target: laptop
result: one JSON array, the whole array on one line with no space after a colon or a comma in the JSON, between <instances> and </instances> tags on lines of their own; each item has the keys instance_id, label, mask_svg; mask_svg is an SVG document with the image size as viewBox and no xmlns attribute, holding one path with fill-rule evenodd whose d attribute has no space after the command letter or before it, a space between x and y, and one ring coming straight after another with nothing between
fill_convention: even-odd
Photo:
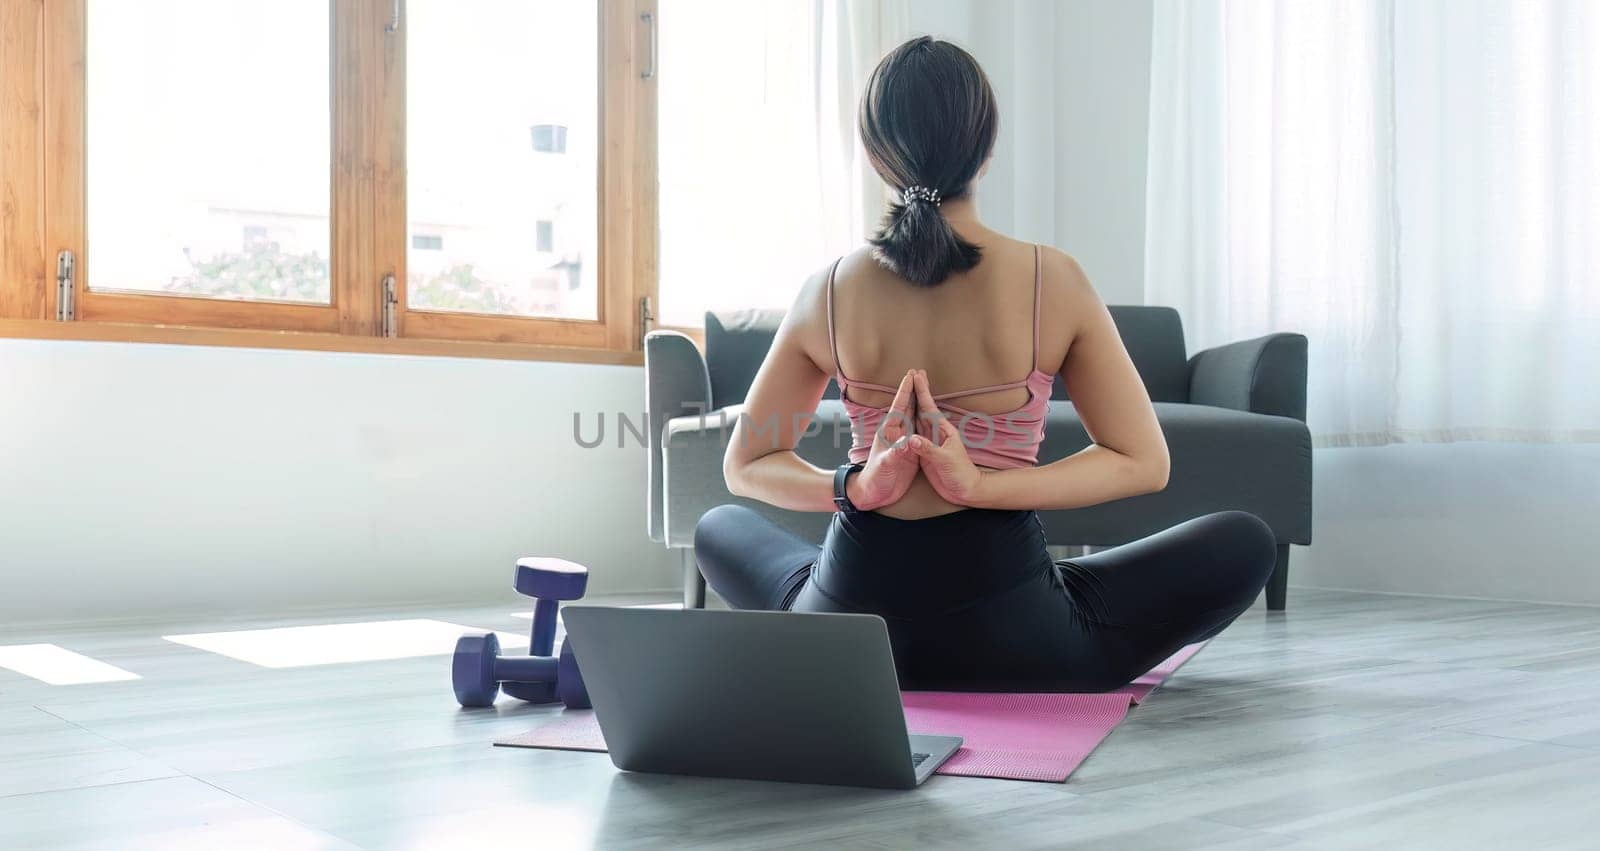
<instances>
[{"instance_id":1,"label":"laptop","mask_svg":"<svg viewBox=\"0 0 1600 851\"><path fill-rule=\"evenodd\" d=\"M562 616L614 765L629 771L904 789L917 787L961 746L961 737L908 735L885 622L873 615L704 610L671 610L573 605L562 608Z\"/></svg>"}]
</instances>

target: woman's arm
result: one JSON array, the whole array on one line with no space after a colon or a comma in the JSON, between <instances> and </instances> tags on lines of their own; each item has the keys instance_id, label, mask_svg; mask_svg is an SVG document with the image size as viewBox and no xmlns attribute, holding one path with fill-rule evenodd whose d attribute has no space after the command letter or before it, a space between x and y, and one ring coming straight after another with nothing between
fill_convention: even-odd
<instances>
[{"instance_id":1,"label":"woman's arm","mask_svg":"<svg viewBox=\"0 0 1600 851\"><path fill-rule=\"evenodd\" d=\"M780 326L771 348L753 382L724 458L724 478L731 493L787 509L803 511L833 511L833 470L820 469L801 458L793 450L811 422L829 379L806 347L827 318L817 309L826 277L809 281ZM894 503L903 496L918 473L917 460L905 438L914 426L911 379L907 374L873 444L865 469L847 480L847 494L857 509L870 510Z\"/></svg>"},{"instance_id":2,"label":"woman's arm","mask_svg":"<svg viewBox=\"0 0 1600 851\"><path fill-rule=\"evenodd\" d=\"M1093 443L1084 450L1044 466L984 472L970 464L955 427L944 421L937 431L912 440L926 475L945 499L973 507L1004 509L1063 509L1078 508L1160 490L1166 486L1170 463L1166 443L1145 388L1127 353L1108 310L1075 262L1066 265L1068 311L1078 319L1061 372L1075 407ZM919 401L928 393L925 379L917 382Z\"/></svg>"}]
</instances>

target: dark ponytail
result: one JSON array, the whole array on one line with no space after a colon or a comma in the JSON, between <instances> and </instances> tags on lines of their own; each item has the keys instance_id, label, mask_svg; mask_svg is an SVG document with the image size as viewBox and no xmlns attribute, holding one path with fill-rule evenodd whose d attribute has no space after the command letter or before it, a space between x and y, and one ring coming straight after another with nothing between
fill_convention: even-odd
<instances>
[{"instance_id":1,"label":"dark ponytail","mask_svg":"<svg viewBox=\"0 0 1600 851\"><path fill-rule=\"evenodd\" d=\"M885 56L872 73L861 101L859 119L862 141L875 170L898 192L876 234L870 239L876 261L917 286L936 286L954 273L974 268L982 257L980 247L961 238L938 209L941 201L965 196L991 152L998 132L998 113L993 92L982 69L968 53L955 45L924 36L904 43Z\"/></svg>"}]
</instances>

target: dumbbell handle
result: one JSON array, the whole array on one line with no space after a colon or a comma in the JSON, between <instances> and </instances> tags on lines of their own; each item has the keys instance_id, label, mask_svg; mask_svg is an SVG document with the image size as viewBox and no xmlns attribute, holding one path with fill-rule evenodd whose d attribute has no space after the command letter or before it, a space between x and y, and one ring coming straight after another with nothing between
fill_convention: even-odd
<instances>
[{"instance_id":1,"label":"dumbbell handle","mask_svg":"<svg viewBox=\"0 0 1600 851\"><path fill-rule=\"evenodd\" d=\"M536 600L530 635L530 656L553 656L559 600L541 598Z\"/></svg>"},{"instance_id":2,"label":"dumbbell handle","mask_svg":"<svg viewBox=\"0 0 1600 851\"><path fill-rule=\"evenodd\" d=\"M547 656L516 656L497 658L494 663L494 676L497 681L526 682L556 682L558 667L558 658Z\"/></svg>"}]
</instances>

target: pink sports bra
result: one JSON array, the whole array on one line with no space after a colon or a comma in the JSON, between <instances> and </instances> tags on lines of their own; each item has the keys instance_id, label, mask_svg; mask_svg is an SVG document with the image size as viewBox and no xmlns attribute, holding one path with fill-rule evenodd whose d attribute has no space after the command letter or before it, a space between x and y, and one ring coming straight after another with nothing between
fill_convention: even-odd
<instances>
[{"instance_id":1,"label":"pink sports bra","mask_svg":"<svg viewBox=\"0 0 1600 851\"><path fill-rule=\"evenodd\" d=\"M1038 354L1041 278L1039 247L1035 246L1035 268L1033 368L1028 376L1018 381L934 395L940 410L947 414L962 433L969 457L976 465L997 469L1028 467L1036 463L1054 377L1038 368ZM830 271L826 292L829 342L837 369L836 379L841 389L841 400L851 421L853 444L848 455L852 462L863 463L868 459L872 440L889 408L859 404L848 397L850 388L878 391L893 395L898 388L849 379L843 372L835 337L833 303L833 283L839 260ZM974 395L1024 387L1030 392L1027 403L1011 412L994 414L969 410L946 401Z\"/></svg>"}]
</instances>

